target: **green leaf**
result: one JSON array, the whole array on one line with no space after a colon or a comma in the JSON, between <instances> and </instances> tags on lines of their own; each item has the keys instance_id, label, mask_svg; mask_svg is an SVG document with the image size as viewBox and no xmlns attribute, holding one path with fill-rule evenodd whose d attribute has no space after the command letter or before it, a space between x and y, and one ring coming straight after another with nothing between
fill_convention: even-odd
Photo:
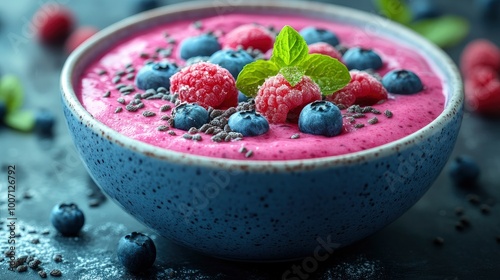
<instances>
[{"instance_id":1,"label":"green leaf","mask_svg":"<svg viewBox=\"0 0 500 280\"><path fill-rule=\"evenodd\" d=\"M288 66L290 67L285 67L280 69L279 73L281 73L284 77L290 84L293 87L299 83L302 79L305 74L305 70L299 67L295 66Z\"/></svg>"},{"instance_id":2,"label":"green leaf","mask_svg":"<svg viewBox=\"0 0 500 280\"><path fill-rule=\"evenodd\" d=\"M7 114L4 120L5 124L10 127L17 130L25 132L29 132L33 130L35 125L35 117L33 112L32 111L24 110L17 110L11 112Z\"/></svg>"},{"instance_id":3,"label":"green leaf","mask_svg":"<svg viewBox=\"0 0 500 280\"><path fill-rule=\"evenodd\" d=\"M4 102L7 108L7 113L12 112L18 110L22 106L23 102L23 90L21 82L18 78L12 75L6 75L0 79L0 100Z\"/></svg>"},{"instance_id":4,"label":"green leaf","mask_svg":"<svg viewBox=\"0 0 500 280\"><path fill-rule=\"evenodd\" d=\"M404 25L408 25L412 19L412 14L410 8L401 0L376 0L375 3L382 15L386 16L387 18L400 23Z\"/></svg>"},{"instance_id":5,"label":"green leaf","mask_svg":"<svg viewBox=\"0 0 500 280\"><path fill-rule=\"evenodd\" d=\"M314 82L318 84L323 95L329 95L346 86L351 79L350 73L345 65L336 59L328 56L317 54L311 54L299 65L306 70L305 75L309 76Z\"/></svg>"},{"instance_id":6,"label":"green leaf","mask_svg":"<svg viewBox=\"0 0 500 280\"><path fill-rule=\"evenodd\" d=\"M422 20L414 23L409 26L415 31L442 48L453 46L463 40L467 35L471 26L468 21L460 17L454 16L444 16L439 18Z\"/></svg>"},{"instance_id":7,"label":"green leaf","mask_svg":"<svg viewBox=\"0 0 500 280\"><path fill-rule=\"evenodd\" d=\"M256 96L259 88L265 81L269 77L274 76L279 73L279 68L273 63L269 61L263 60L258 60L245 66L240 73L237 78L236 85L239 90L248 97L252 97Z\"/></svg>"},{"instance_id":8,"label":"green leaf","mask_svg":"<svg viewBox=\"0 0 500 280\"><path fill-rule=\"evenodd\" d=\"M284 26L277 37L274 45L272 55L270 59L275 64L280 68L291 66L295 66L299 64L303 60L307 57L308 53L308 46L306 42L302 36L295 30L289 26Z\"/></svg>"}]
</instances>

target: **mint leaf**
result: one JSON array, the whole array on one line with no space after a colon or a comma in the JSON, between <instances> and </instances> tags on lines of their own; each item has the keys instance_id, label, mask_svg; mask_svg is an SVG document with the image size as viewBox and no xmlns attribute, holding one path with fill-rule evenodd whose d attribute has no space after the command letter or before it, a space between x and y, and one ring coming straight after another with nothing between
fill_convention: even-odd
<instances>
[{"instance_id":1,"label":"mint leaf","mask_svg":"<svg viewBox=\"0 0 500 280\"><path fill-rule=\"evenodd\" d=\"M33 130L35 126L35 117L33 112L32 111L22 110L17 110L12 112L11 112L6 115L4 120L5 124L11 128L21 131L25 132L29 132Z\"/></svg>"},{"instance_id":2,"label":"mint leaf","mask_svg":"<svg viewBox=\"0 0 500 280\"><path fill-rule=\"evenodd\" d=\"M259 88L265 81L266 78L277 75L280 69L273 63L269 61L263 60L258 60L245 66L237 77L236 86L242 93L249 97L253 97L256 96Z\"/></svg>"},{"instance_id":3,"label":"mint leaf","mask_svg":"<svg viewBox=\"0 0 500 280\"><path fill-rule=\"evenodd\" d=\"M454 16L445 16L437 18L422 20L410 25L412 29L440 47L443 48L452 46L458 43L466 37L470 29L470 25L468 21L460 17Z\"/></svg>"},{"instance_id":4,"label":"mint leaf","mask_svg":"<svg viewBox=\"0 0 500 280\"><path fill-rule=\"evenodd\" d=\"M291 27L287 25L283 27L276 39L273 49L272 55L270 59L275 64L280 68L298 65L301 61L305 59L308 54L308 46L306 42L300 34L295 30Z\"/></svg>"},{"instance_id":5,"label":"mint leaf","mask_svg":"<svg viewBox=\"0 0 500 280\"><path fill-rule=\"evenodd\" d=\"M408 25L412 19L412 14L410 8L401 0L376 0L375 3L382 15L386 16L389 19L400 23L404 25Z\"/></svg>"},{"instance_id":6,"label":"mint leaf","mask_svg":"<svg viewBox=\"0 0 500 280\"><path fill-rule=\"evenodd\" d=\"M351 78L350 74L346 66L338 60L328 56L317 54L311 54L301 63L300 68L306 69L305 74L311 78L314 82L318 84L323 95L329 95L346 86L350 82Z\"/></svg>"},{"instance_id":7,"label":"mint leaf","mask_svg":"<svg viewBox=\"0 0 500 280\"><path fill-rule=\"evenodd\" d=\"M12 75L6 75L0 79L0 100L4 102L7 108L7 113L12 112L18 110L22 106L23 102L23 94L24 94L21 82L18 78Z\"/></svg>"},{"instance_id":8,"label":"mint leaf","mask_svg":"<svg viewBox=\"0 0 500 280\"><path fill-rule=\"evenodd\" d=\"M299 83L302 79L305 73L305 70L299 67L295 66L288 66L290 67L285 67L280 69L279 73L281 73L284 77L290 84L293 87Z\"/></svg>"}]
</instances>

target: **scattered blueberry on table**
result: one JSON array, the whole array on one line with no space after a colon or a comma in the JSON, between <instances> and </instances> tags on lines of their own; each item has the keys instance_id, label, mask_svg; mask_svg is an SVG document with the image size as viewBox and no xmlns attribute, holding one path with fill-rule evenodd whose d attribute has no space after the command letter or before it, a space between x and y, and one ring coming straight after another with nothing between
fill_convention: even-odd
<instances>
[{"instance_id":1,"label":"scattered blueberry on table","mask_svg":"<svg viewBox=\"0 0 500 280\"><path fill-rule=\"evenodd\" d=\"M156 247L152 239L144 234L136 232L133 232L124 236L119 240L117 250L117 255L119 260L125 268L132 272L138 272L146 270L151 267L154 263L156 259Z\"/></svg>"},{"instance_id":2,"label":"scattered blueberry on table","mask_svg":"<svg viewBox=\"0 0 500 280\"><path fill-rule=\"evenodd\" d=\"M79 209L77 205L73 203L62 203L56 205L52 210L50 215L50 219L52 224L62 235L67 236L74 236L78 234L84 225L85 219L83 212Z\"/></svg>"}]
</instances>

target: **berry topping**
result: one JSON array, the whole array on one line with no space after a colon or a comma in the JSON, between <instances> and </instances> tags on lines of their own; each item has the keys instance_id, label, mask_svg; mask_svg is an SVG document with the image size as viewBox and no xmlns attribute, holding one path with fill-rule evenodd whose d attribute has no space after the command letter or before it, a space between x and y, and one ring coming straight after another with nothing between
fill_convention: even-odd
<instances>
[{"instance_id":1,"label":"berry topping","mask_svg":"<svg viewBox=\"0 0 500 280\"><path fill-rule=\"evenodd\" d=\"M355 69L360 70L364 70L371 69L376 70L382 67L383 65L382 59L380 57L376 52L370 49L366 49L358 47L354 47L347 50L343 57L343 60L349 70Z\"/></svg>"},{"instance_id":2,"label":"berry topping","mask_svg":"<svg viewBox=\"0 0 500 280\"><path fill-rule=\"evenodd\" d=\"M207 110L201 106L196 104L188 103L182 103L174 109L172 113L172 117L174 121L174 127L183 130L188 131L191 127L199 128L205 124L209 121L209 115Z\"/></svg>"},{"instance_id":3,"label":"berry topping","mask_svg":"<svg viewBox=\"0 0 500 280\"><path fill-rule=\"evenodd\" d=\"M93 27L80 27L73 31L65 43L65 49L68 54L75 50L78 46L95 34L96 34L98 30Z\"/></svg>"},{"instance_id":4,"label":"berry topping","mask_svg":"<svg viewBox=\"0 0 500 280\"><path fill-rule=\"evenodd\" d=\"M309 54L321 54L326 55L339 60L342 60L342 56L340 52L334 47L327 43L321 42L317 42L319 43L314 43L310 45L309 46Z\"/></svg>"},{"instance_id":5,"label":"berry topping","mask_svg":"<svg viewBox=\"0 0 500 280\"><path fill-rule=\"evenodd\" d=\"M332 32L328 30L312 27L306 27L300 31L300 35L304 38L307 44L310 45L315 43L322 42L330 44L331 46L335 46L339 44L339 40L337 36Z\"/></svg>"},{"instance_id":6,"label":"berry topping","mask_svg":"<svg viewBox=\"0 0 500 280\"><path fill-rule=\"evenodd\" d=\"M465 79L475 72L475 68L479 66L482 67L491 67L495 71L500 72L500 49L494 44L490 41L485 39L478 39L473 41L466 46L461 56L460 62L461 70L464 75Z\"/></svg>"},{"instance_id":7,"label":"berry topping","mask_svg":"<svg viewBox=\"0 0 500 280\"><path fill-rule=\"evenodd\" d=\"M218 65L207 62L200 62L186 67L171 77L171 82L170 89L171 93L178 93L180 100L184 102L197 103L206 108L210 107L223 109L236 106L238 102L238 91L236 87L234 79L229 71L223 68Z\"/></svg>"},{"instance_id":8,"label":"berry topping","mask_svg":"<svg viewBox=\"0 0 500 280\"><path fill-rule=\"evenodd\" d=\"M141 233L135 232L126 235L119 240L117 250L117 254L118 258L122 264L125 268L132 272L137 272L144 271L151 267L154 263L156 259L156 246L151 238Z\"/></svg>"},{"instance_id":9,"label":"berry topping","mask_svg":"<svg viewBox=\"0 0 500 280\"><path fill-rule=\"evenodd\" d=\"M266 117L270 123L284 123L288 120L292 121L296 121L299 114L303 107L309 103L316 100L321 100L321 91L318 85L307 76L303 76L299 83L292 87L282 74L279 74L275 76L268 78L260 88L256 97L255 96L256 110Z\"/></svg>"},{"instance_id":10,"label":"berry topping","mask_svg":"<svg viewBox=\"0 0 500 280\"><path fill-rule=\"evenodd\" d=\"M260 135L266 133L269 129L269 124L266 118L261 115L253 110L249 111L240 111L235 113L230 116L228 120L228 124L232 131L240 133L244 136L255 136Z\"/></svg>"},{"instance_id":11,"label":"berry topping","mask_svg":"<svg viewBox=\"0 0 500 280\"><path fill-rule=\"evenodd\" d=\"M53 226L62 234L66 236L73 236L77 235L83 226L85 220L83 212L79 209L77 205L73 203L67 204L62 203L55 206L52 210L50 215L50 219Z\"/></svg>"},{"instance_id":12,"label":"berry topping","mask_svg":"<svg viewBox=\"0 0 500 280\"><path fill-rule=\"evenodd\" d=\"M469 184L474 184L477 180L480 174L480 170L479 167L473 158L465 155L456 157L450 164L448 170L449 174L456 185L463 186Z\"/></svg>"},{"instance_id":13,"label":"berry topping","mask_svg":"<svg viewBox=\"0 0 500 280\"><path fill-rule=\"evenodd\" d=\"M224 40L224 48L236 49L241 48L245 50L250 48L259 50L264 53L273 47L274 37L269 30L262 26L254 24L245 24L234 29L225 35Z\"/></svg>"},{"instance_id":14,"label":"berry topping","mask_svg":"<svg viewBox=\"0 0 500 280\"><path fill-rule=\"evenodd\" d=\"M350 70L351 80L347 86L336 92L326 97L326 100L330 101L338 105L343 104L346 108L354 104L362 106L374 105L383 100L386 100L388 96L387 92L379 80L367 72L355 70Z\"/></svg>"},{"instance_id":15,"label":"berry topping","mask_svg":"<svg viewBox=\"0 0 500 280\"><path fill-rule=\"evenodd\" d=\"M181 42L179 49L180 49L180 57L185 60L186 60L192 57L199 56L210 56L214 53L221 49L221 46L218 41L216 37L211 34L203 34L201 35L187 38Z\"/></svg>"},{"instance_id":16,"label":"berry topping","mask_svg":"<svg viewBox=\"0 0 500 280\"><path fill-rule=\"evenodd\" d=\"M500 116L500 80L496 71L495 71L490 67L476 67L475 72L465 79L465 99L468 110L481 114L495 116Z\"/></svg>"},{"instance_id":17,"label":"berry topping","mask_svg":"<svg viewBox=\"0 0 500 280\"><path fill-rule=\"evenodd\" d=\"M51 2L42 6L33 16L32 22L37 23L38 31L38 37L41 42L47 44L56 44L63 43L64 41L70 34L74 24L74 17L70 10L67 9L61 5L55 4L55 2Z\"/></svg>"},{"instance_id":18,"label":"berry topping","mask_svg":"<svg viewBox=\"0 0 500 280\"><path fill-rule=\"evenodd\" d=\"M382 79L382 83L388 92L396 94L411 94L419 92L423 89L423 85L420 79L416 74L411 71L403 69L398 70L393 70L384 75Z\"/></svg>"},{"instance_id":19,"label":"berry topping","mask_svg":"<svg viewBox=\"0 0 500 280\"><path fill-rule=\"evenodd\" d=\"M55 122L55 117L50 111L44 110L42 110L35 113L35 129L39 134L43 135L48 136L52 135Z\"/></svg>"},{"instance_id":20,"label":"berry topping","mask_svg":"<svg viewBox=\"0 0 500 280\"><path fill-rule=\"evenodd\" d=\"M245 51L241 49L239 50L226 49L218 51L211 56L208 61L212 63L217 64L226 69L230 72L232 76L236 79L239 73L240 73L244 66L254 61L253 57L251 56Z\"/></svg>"},{"instance_id":21,"label":"berry topping","mask_svg":"<svg viewBox=\"0 0 500 280\"><path fill-rule=\"evenodd\" d=\"M160 87L170 88L170 77L179 71L178 66L174 63L166 61L160 62L147 64L140 69L136 76L135 83L137 87L143 90L152 89L156 89Z\"/></svg>"},{"instance_id":22,"label":"berry topping","mask_svg":"<svg viewBox=\"0 0 500 280\"><path fill-rule=\"evenodd\" d=\"M300 132L317 135L323 135L329 137L335 136L341 133L343 124L342 115L340 109L331 102L322 100L323 101L315 101L305 106L300 114L298 124Z\"/></svg>"}]
</instances>

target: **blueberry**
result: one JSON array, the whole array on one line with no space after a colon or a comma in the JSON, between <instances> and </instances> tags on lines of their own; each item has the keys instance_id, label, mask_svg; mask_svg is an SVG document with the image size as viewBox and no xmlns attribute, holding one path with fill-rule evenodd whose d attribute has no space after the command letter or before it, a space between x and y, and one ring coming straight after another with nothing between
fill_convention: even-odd
<instances>
[{"instance_id":1,"label":"blueberry","mask_svg":"<svg viewBox=\"0 0 500 280\"><path fill-rule=\"evenodd\" d=\"M480 15L485 19L490 20L488 19L493 19L497 17L499 13L500 4L500 0L476 0L475 2L477 7L479 8Z\"/></svg>"},{"instance_id":2,"label":"blueberry","mask_svg":"<svg viewBox=\"0 0 500 280\"><path fill-rule=\"evenodd\" d=\"M261 115L253 110L249 110L247 111L240 111L235 113L230 116L228 120L228 124L232 131L240 133L244 136L255 136L260 135L266 133L269 129L269 124L266 118Z\"/></svg>"},{"instance_id":3,"label":"blueberry","mask_svg":"<svg viewBox=\"0 0 500 280\"><path fill-rule=\"evenodd\" d=\"M82 211L78 207L76 204L72 203L66 204L62 203L55 206L52 210L50 215L50 219L53 226L62 234L66 236L73 236L77 235L83 226L85 221L84 215Z\"/></svg>"},{"instance_id":4,"label":"blueberry","mask_svg":"<svg viewBox=\"0 0 500 280\"><path fill-rule=\"evenodd\" d=\"M299 116L298 126L300 131L306 133L310 134L327 136L328 137L335 136L341 133L343 124L342 115L340 109L332 103L328 101L314 101L303 108Z\"/></svg>"},{"instance_id":5,"label":"blueberry","mask_svg":"<svg viewBox=\"0 0 500 280\"><path fill-rule=\"evenodd\" d=\"M187 38L181 42L180 47L180 55L182 59L186 60L192 57L199 56L210 56L221 49L221 46L218 41L216 37L210 34L203 34L201 35Z\"/></svg>"},{"instance_id":6,"label":"blueberry","mask_svg":"<svg viewBox=\"0 0 500 280\"><path fill-rule=\"evenodd\" d=\"M434 18L439 16L443 13L442 12L437 5L435 0L412 0L408 2L408 5L411 11L412 15L414 21L422 20L423 19Z\"/></svg>"},{"instance_id":7,"label":"blueberry","mask_svg":"<svg viewBox=\"0 0 500 280\"><path fill-rule=\"evenodd\" d=\"M222 67L228 70L235 79L237 78L240 72L244 66L254 61L253 57L244 50L240 49L241 50L224 49L226 50L220 50L215 53L210 57L209 62L220 65Z\"/></svg>"},{"instance_id":8,"label":"blueberry","mask_svg":"<svg viewBox=\"0 0 500 280\"><path fill-rule=\"evenodd\" d=\"M6 114L7 110L5 103L1 100L0 101L0 123L2 122Z\"/></svg>"},{"instance_id":9,"label":"blueberry","mask_svg":"<svg viewBox=\"0 0 500 280\"><path fill-rule=\"evenodd\" d=\"M250 99L247 96L240 91L238 91L238 100L239 104L241 102L246 102Z\"/></svg>"},{"instance_id":10,"label":"blueberry","mask_svg":"<svg viewBox=\"0 0 500 280\"><path fill-rule=\"evenodd\" d=\"M411 94L416 93L423 90L423 85L419 77L414 73L408 70L402 69L398 70L393 70L384 75L382 79L382 83L388 92L398 94Z\"/></svg>"},{"instance_id":11,"label":"blueberry","mask_svg":"<svg viewBox=\"0 0 500 280\"><path fill-rule=\"evenodd\" d=\"M364 70L371 69L376 70L382 67L383 65L382 59L380 57L376 52L371 49L366 49L358 47L354 47L347 50L343 56L343 60L348 69L351 70L355 69L360 70Z\"/></svg>"},{"instance_id":12,"label":"blueberry","mask_svg":"<svg viewBox=\"0 0 500 280\"><path fill-rule=\"evenodd\" d=\"M122 264L125 268L132 272L138 272L146 270L152 266L155 261L156 257L156 248L154 243L151 238L141 233L135 232L126 235L121 238L118 243L117 254L118 258Z\"/></svg>"},{"instance_id":13,"label":"blueberry","mask_svg":"<svg viewBox=\"0 0 500 280\"><path fill-rule=\"evenodd\" d=\"M332 32L328 30L316 28L314 27L306 27L301 30L300 33L307 43L309 45L314 43L323 42L327 43L333 46L335 46L339 44L339 40L337 36Z\"/></svg>"},{"instance_id":14,"label":"blueberry","mask_svg":"<svg viewBox=\"0 0 500 280\"><path fill-rule=\"evenodd\" d=\"M160 87L170 88L170 77L176 73L179 69L177 65L173 63L166 61L161 62L151 63L147 64L140 69L136 76L135 84L139 88L143 90L152 89L156 89Z\"/></svg>"},{"instance_id":15,"label":"blueberry","mask_svg":"<svg viewBox=\"0 0 500 280\"><path fill-rule=\"evenodd\" d=\"M35 131L42 135L52 135L53 133L53 128L56 120L53 114L49 111L45 110L40 110L42 111L37 111L35 115Z\"/></svg>"},{"instance_id":16,"label":"blueberry","mask_svg":"<svg viewBox=\"0 0 500 280\"><path fill-rule=\"evenodd\" d=\"M204 124L206 124L209 120L209 115L207 110L203 107L197 104L191 103L182 103L173 110L174 127L183 130L188 131L191 127L200 128Z\"/></svg>"},{"instance_id":17,"label":"blueberry","mask_svg":"<svg viewBox=\"0 0 500 280\"><path fill-rule=\"evenodd\" d=\"M449 174L456 185L462 186L468 184L474 184L477 180L480 174L480 170L478 165L471 157L464 155L455 158L451 163L448 170Z\"/></svg>"}]
</instances>

